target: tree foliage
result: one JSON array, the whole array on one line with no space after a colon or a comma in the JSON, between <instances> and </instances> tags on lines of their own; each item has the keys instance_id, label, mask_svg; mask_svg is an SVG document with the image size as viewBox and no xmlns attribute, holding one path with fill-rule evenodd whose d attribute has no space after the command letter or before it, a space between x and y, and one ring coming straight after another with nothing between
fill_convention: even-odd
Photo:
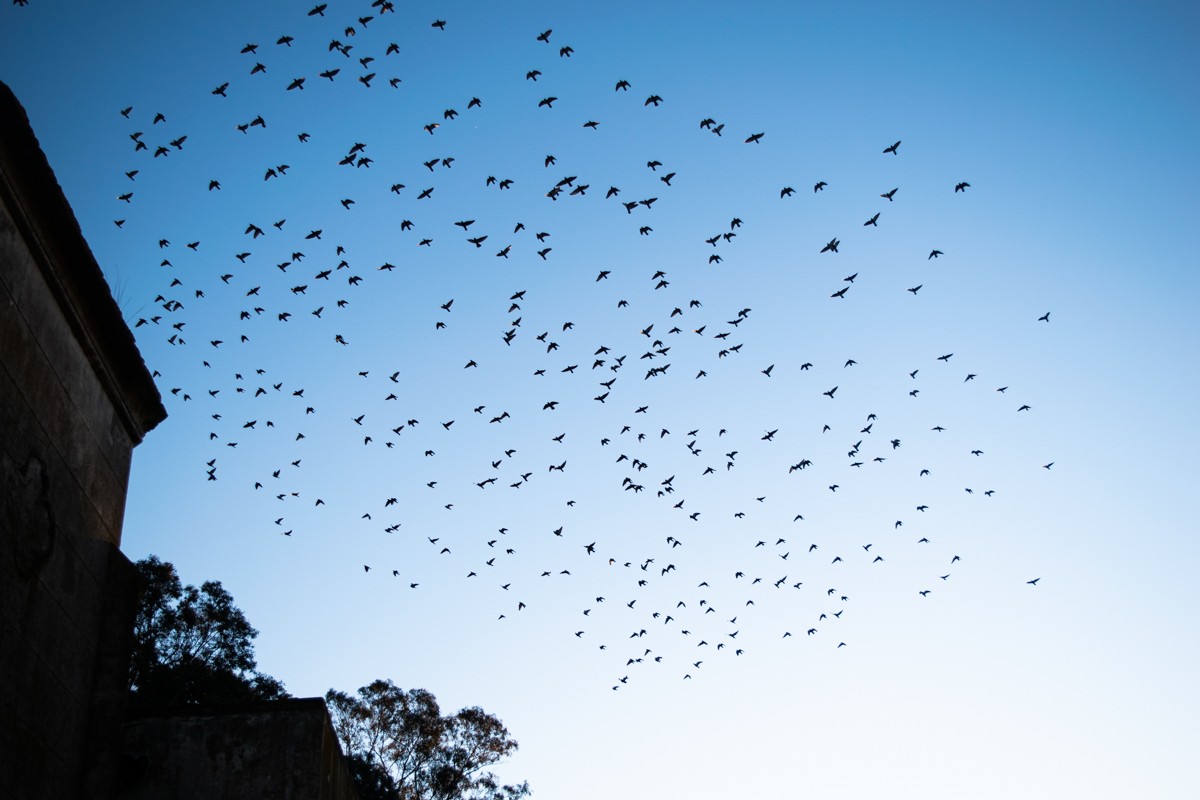
<instances>
[{"instance_id":1,"label":"tree foliage","mask_svg":"<svg viewBox=\"0 0 1200 800\"><path fill-rule=\"evenodd\" d=\"M199 587L182 584L173 565L151 556L136 563L146 583L135 622L134 641L129 677L131 705L135 708L185 704L222 704L287 697L283 683L256 670L253 640L258 634L219 581L207 581Z\"/></svg>"},{"instance_id":2,"label":"tree foliage","mask_svg":"<svg viewBox=\"0 0 1200 800\"><path fill-rule=\"evenodd\" d=\"M518 800L531 794L527 784L502 785L490 768L515 753L518 745L498 718L475 706L444 717L434 695L423 689L402 690L390 681L378 680L350 695L330 689L325 698L362 800ZM135 710L182 704L225 704L287 697L282 682L257 671L253 643L257 633L220 582L208 581L199 586L183 585L173 565L152 555L136 564L146 583L136 618L129 680L130 704Z\"/></svg>"},{"instance_id":3,"label":"tree foliage","mask_svg":"<svg viewBox=\"0 0 1200 800\"><path fill-rule=\"evenodd\" d=\"M355 696L330 689L326 696L335 728L349 755L360 795L366 800L512 800L531 794L527 784L502 785L488 768L513 754L518 746L499 719L477 707L465 708L452 715L442 716L435 696L423 689L402 690L390 681L379 680L360 688Z\"/></svg>"}]
</instances>

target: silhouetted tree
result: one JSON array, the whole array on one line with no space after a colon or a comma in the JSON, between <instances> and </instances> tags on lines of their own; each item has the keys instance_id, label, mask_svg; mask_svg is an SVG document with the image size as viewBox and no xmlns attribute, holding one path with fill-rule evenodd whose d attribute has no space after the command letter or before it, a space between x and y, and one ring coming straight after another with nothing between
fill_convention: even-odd
<instances>
[{"instance_id":1,"label":"silhouetted tree","mask_svg":"<svg viewBox=\"0 0 1200 800\"><path fill-rule=\"evenodd\" d=\"M528 784L502 785L488 768L514 753L518 746L499 719L477 707L465 708L450 716L442 716L434 695L423 689L402 690L390 681L376 680L352 696L332 689L325 695L335 727L349 757L362 800L513 800L530 795Z\"/></svg>"},{"instance_id":2,"label":"silhouetted tree","mask_svg":"<svg viewBox=\"0 0 1200 800\"><path fill-rule=\"evenodd\" d=\"M181 704L222 704L287 697L282 682L256 671L253 642L258 633L219 582L210 580L198 587L182 584L173 565L151 556L136 563L146 583L135 622L133 650L129 676L130 704L134 709Z\"/></svg>"}]
</instances>

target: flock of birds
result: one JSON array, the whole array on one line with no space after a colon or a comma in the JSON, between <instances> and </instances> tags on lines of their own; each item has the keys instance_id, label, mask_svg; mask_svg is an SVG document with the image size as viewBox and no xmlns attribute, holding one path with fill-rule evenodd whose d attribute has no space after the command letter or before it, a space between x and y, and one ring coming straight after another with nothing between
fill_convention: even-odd
<instances>
[{"instance_id":1,"label":"flock of birds","mask_svg":"<svg viewBox=\"0 0 1200 800\"><path fill-rule=\"evenodd\" d=\"M440 19L398 31L392 1L376 0L360 13L323 3L287 22L293 32L230 52L226 73L185 102L205 103L229 133L211 145L232 149L271 133L275 157L250 174L227 175L223 160L213 160L205 191L216 202L234 186L262 194L304 172L352 177L358 191L337 198L338 214L386 202L398 209L393 230L357 229L343 222L297 226L264 210L248 220L205 210L206 221L245 243L235 252L212 252L197 234L154 236L160 291L131 321L174 417L203 408L203 479L222 492L229 462L245 457L275 464L232 488L261 502L264 527L282 537L323 534L329 509L397 542L397 564L362 563L362 574L417 593L452 570L422 576L403 564L406 549L429 547L463 580L495 583L493 615L502 622L525 612L532 582L560 578L586 584L562 590L587 599L568 635L607 652L615 660L614 691L654 664L676 665L683 680L698 678L707 659L742 656L756 645L745 623L784 591L804 600L793 624L770 635L846 647L838 626L853 604L849 586L896 560L924 559L910 591L926 598L944 587L966 555L932 546L931 535L907 514L852 544L833 519L819 534L806 529L805 498L816 492L835 494L871 470L906 470L929 482L960 472L958 464L923 464L914 453L944 428L902 429L885 413L773 421L765 426L686 419L658 400L700 393L727 365L755 350L755 311L731 298L692 294L697 270L718 270L747 223L735 215L695 246L696 263L610 267L571 283L575 310L544 302L537 282L495 296L490 311L455 300L473 278L447 276L445 299L413 314L423 327L407 353L414 365L360 363L344 374L305 373L289 381L260 340L277 340L268 327L285 325L295 345L353 359L362 335L389 337L389 319L354 328L349 321L367 294L392 294L411 254L450 245L495 264L553 265L564 249L554 228L532 217L567 202L590 203L597 219L639 242L655 235L656 214L672 201L687 165L639 158L638 192L582 177L586 163L560 167L555 154L540 156L535 168L550 176L539 185L484 170L476 153L424 157L351 139L335 159L320 161L309 148L342 134L343 125L317 109L306 128L281 132L269 109L281 97L329 92L403 92L413 77L400 74L404 47L390 37L445 36L454 22ZM446 130L479 113L556 114L575 49L549 28L529 32L531 69L510 78L527 90L528 107L491 110L486 94L448 99L435 115L400 111L435 150ZM502 321L455 369L465 377L508 362L535 365L526 376L499 366L471 385L474 397L442 396L444 415L434 420L395 410L431 388L415 383L427 339L447 335L466 312ZM114 194L121 235L128 235L141 205L169 199L141 196L140 182L185 160L203 134L173 129L170 114L127 106L130 161ZM300 471L354 472L356 454L384 449L406 486L363 507L298 488ZM421 214L445 176L476 170L478 191L519 194L524 221L466 217L433 220ZM833 364L766 362L736 377L748 393L769 392L782 374L826 377L811 392L831 409L846 402L856 358ZM561 515L542 532L520 531L513 521L481 535L456 527L454 507L486 508L498 492L516 493L532 516ZM782 512L767 494L725 498L744 507L717 520L711 510L746 462L793 482ZM916 402L933 372L943 384L962 359L949 350L904 367L907 396ZM735 147L768 147L769 133L704 116L698 134ZM603 91L629 98L629 108L651 115L671 101L619 73ZM588 512L628 498L631 534L588 526ZM307 74L278 74L272 55L305 47L314 53ZM436 471L443 446L476 471L476 479L449 482ZM714 535L744 552L745 560L722 567L699 554ZM416 534L405 523L417 505L448 511L440 529ZM593 440L553 427L561 406L603 432ZM354 256L367 239L406 249L393 260L367 264ZM854 271L808 303L849 303L860 275ZM344 443L346 457L318 466L306 455L321 436ZM226 119L222 104L239 93L259 98L264 111ZM315 398L323 389L362 409L335 421ZM812 242L813 258L837 260L843 241L837 236ZM1005 413L1030 414L1030 403L1007 400L1008 386L995 386ZM899 139L864 157L902 160L905 144ZM819 202L837 182L827 175L803 191ZM554 547L554 567L527 563L526 546L544 556ZM589 496L564 482L567 471L587 474ZM874 203L903 203L902 188L887 185ZM606 122L583 117L576 136L592 136ZM881 211L851 223L857 231L879 228ZM965 486L965 496L989 502L994 488ZM963 369L953 379L970 392L979 374ZM609 292L618 271L645 273ZM180 211L177 225L200 225L200 216ZM771 507L788 534L762 522ZM963 179L944 191L964 196L972 185ZM946 256L934 242L919 264ZM917 501L908 509L924 520L931 504ZM798 196L795 187L782 186L779 202ZM841 463L822 454L845 446ZM916 299L925 283L901 287ZM985 458L977 447L958 459ZM511 429L513 441L491 449ZM736 608L713 599L738 597ZM1027 322L1049 324L1049 312Z\"/></svg>"}]
</instances>

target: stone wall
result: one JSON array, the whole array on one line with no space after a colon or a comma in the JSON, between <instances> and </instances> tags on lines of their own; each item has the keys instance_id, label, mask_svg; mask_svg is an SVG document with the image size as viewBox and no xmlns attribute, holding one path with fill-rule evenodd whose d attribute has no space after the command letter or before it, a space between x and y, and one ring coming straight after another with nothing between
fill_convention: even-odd
<instances>
[{"instance_id":1,"label":"stone wall","mask_svg":"<svg viewBox=\"0 0 1200 800\"><path fill-rule=\"evenodd\" d=\"M0 83L0 768L7 798L104 796L114 777L128 666L128 645L140 582L134 567L119 551L132 449L166 416L158 393L22 109L6 86Z\"/></svg>"},{"instance_id":2,"label":"stone wall","mask_svg":"<svg viewBox=\"0 0 1200 800\"><path fill-rule=\"evenodd\" d=\"M124 742L125 753L119 797L123 800L156 800L168 797L180 800L219 798L226 800L349 800L358 799L322 698L273 701L233 708L207 709L187 708L131 721L125 725Z\"/></svg>"}]
</instances>

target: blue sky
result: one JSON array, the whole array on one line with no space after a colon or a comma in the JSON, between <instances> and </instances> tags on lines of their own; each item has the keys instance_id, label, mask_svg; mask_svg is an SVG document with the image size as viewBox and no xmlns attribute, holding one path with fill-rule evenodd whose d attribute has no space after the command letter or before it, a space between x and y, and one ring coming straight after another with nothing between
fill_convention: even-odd
<instances>
[{"instance_id":1,"label":"blue sky","mask_svg":"<svg viewBox=\"0 0 1200 800\"><path fill-rule=\"evenodd\" d=\"M258 629L260 666L303 696L383 678L433 691L446 707L478 704L502 717L522 746L504 771L546 797L677 796L1184 797L1195 782L1195 524L1186 500L1194 481L1198 261L1186 238L1197 209L1195 10L1185 4L812 4L700 5L408 4L382 16L367 3L331 3L323 18L296 4L47 4L0 10L0 77L16 91L130 323L171 415L136 452L123 546L133 558L156 552L192 582L221 579ZM338 165L358 142L370 165Z\"/></svg>"}]
</instances>

